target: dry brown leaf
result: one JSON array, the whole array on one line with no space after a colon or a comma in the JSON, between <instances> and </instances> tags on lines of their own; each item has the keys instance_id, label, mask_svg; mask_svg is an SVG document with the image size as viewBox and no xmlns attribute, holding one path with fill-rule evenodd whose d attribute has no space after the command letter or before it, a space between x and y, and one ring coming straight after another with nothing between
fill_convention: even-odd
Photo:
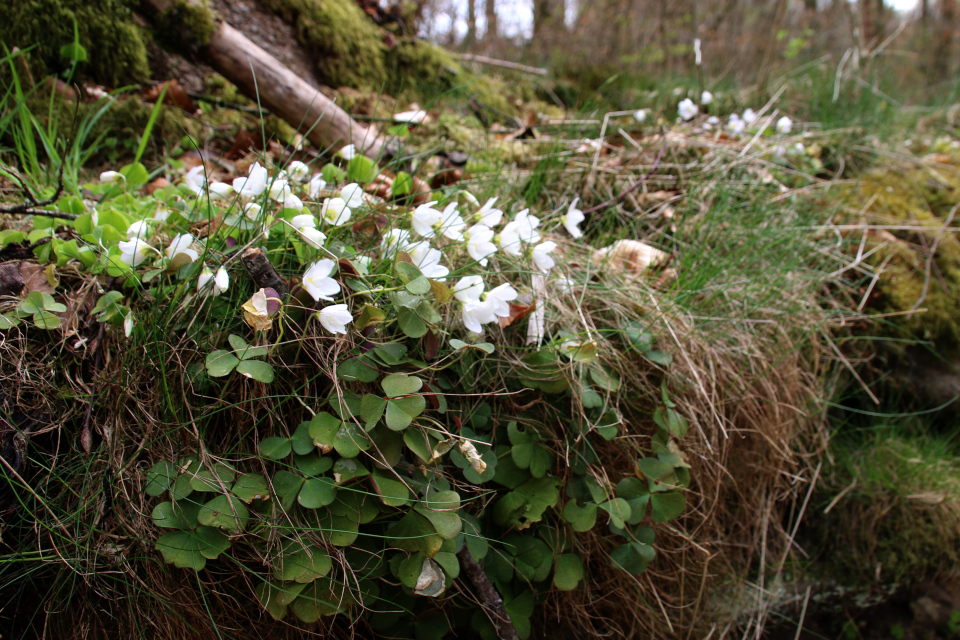
<instances>
[{"instance_id":1,"label":"dry brown leaf","mask_svg":"<svg viewBox=\"0 0 960 640\"><path fill-rule=\"evenodd\" d=\"M143 96L147 102L155 103L160 97L165 88L167 90L163 98L163 104L176 106L188 113L192 114L196 113L199 109L192 101L181 85L174 79L150 87L144 91Z\"/></svg>"},{"instance_id":2,"label":"dry brown leaf","mask_svg":"<svg viewBox=\"0 0 960 640\"><path fill-rule=\"evenodd\" d=\"M520 305L509 303L510 309L510 314L506 317L499 317L499 324L501 328L505 328L529 315L536 307L536 302L528 305Z\"/></svg>"},{"instance_id":3,"label":"dry brown leaf","mask_svg":"<svg viewBox=\"0 0 960 640\"><path fill-rule=\"evenodd\" d=\"M650 267L666 264L673 256L642 242L634 240L620 240L612 245L594 252L591 259L595 266L606 266L612 270L634 274L640 274Z\"/></svg>"},{"instance_id":4,"label":"dry brown leaf","mask_svg":"<svg viewBox=\"0 0 960 640\"><path fill-rule=\"evenodd\" d=\"M25 262L21 262L19 270L21 278L24 284L23 293L25 296L34 291L38 291L44 293L53 294L55 290L48 280L43 267L33 263Z\"/></svg>"}]
</instances>

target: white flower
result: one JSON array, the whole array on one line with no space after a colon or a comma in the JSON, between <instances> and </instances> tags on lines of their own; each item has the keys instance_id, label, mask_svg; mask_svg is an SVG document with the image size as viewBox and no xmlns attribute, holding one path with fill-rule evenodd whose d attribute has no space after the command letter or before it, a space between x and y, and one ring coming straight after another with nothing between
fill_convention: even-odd
<instances>
[{"instance_id":1,"label":"white flower","mask_svg":"<svg viewBox=\"0 0 960 640\"><path fill-rule=\"evenodd\" d=\"M134 317L132 311L128 311L128 312L124 319L124 333L127 338L131 337L134 326Z\"/></svg>"},{"instance_id":2,"label":"white flower","mask_svg":"<svg viewBox=\"0 0 960 640\"><path fill-rule=\"evenodd\" d=\"M333 296L340 292L340 287L339 283L329 276L333 271L335 264L331 259L322 259L309 266L303 277L303 286L316 302L321 299L328 300L333 300Z\"/></svg>"},{"instance_id":3,"label":"white flower","mask_svg":"<svg viewBox=\"0 0 960 640\"><path fill-rule=\"evenodd\" d=\"M791 152L796 155L805 155L806 151L805 147L802 142L798 142L794 145L787 152Z\"/></svg>"},{"instance_id":4,"label":"white flower","mask_svg":"<svg viewBox=\"0 0 960 640\"><path fill-rule=\"evenodd\" d=\"M266 170L259 162L255 162L250 168L247 177L239 177L233 180L232 186L235 192L243 198L252 199L262 194L266 188L268 176Z\"/></svg>"},{"instance_id":5,"label":"white flower","mask_svg":"<svg viewBox=\"0 0 960 640\"><path fill-rule=\"evenodd\" d=\"M721 123L720 119L716 116L710 116L707 121L707 123L711 125L716 125Z\"/></svg>"},{"instance_id":6,"label":"white flower","mask_svg":"<svg viewBox=\"0 0 960 640\"><path fill-rule=\"evenodd\" d=\"M140 220L132 223L128 228L126 232L128 240L136 238L144 239L149 229L146 220Z\"/></svg>"},{"instance_id":7,"label":"white flower","mask_svg":"<svg viewBox=\"0 0 960 640\"><path fill-rule=\"evenodd\" d=\"M292 161L287 168L287 175L291 181L299 183L305 180L309 172L309 167L304 163L300 161Z\"/></svg>"},{"instance_id":8,"label":"white flower","mask_svg":"<svg viewBox=\"0 0 960 640\"><path fill-rule=\"evenodd\" d=\"M423 275L429 278L440 280L447 276L450 273L448 268L440 264L442 257L441 251L431 248L428 241L422 241L410 247L409 254L414 265L416 265Z\"/></svg>"},{"instance_id":9,"label":"white flower","mask_svg":"<svg viewBox=\"0 0 960 640\"><path fill-rule=\"evenodd\" d=\"M252 202L244 205L243 209L244 215L247 219L252 221L256 221L260 214L262 209L260 205Z\"/></svg>"},{"instance_id":10,"label":"white flower","mask_svg":"<svg viewBox=\"0 0 960 640\"><path fill-rule=\"evenodd\" d=\"M519 294L510 283L505 283L496 287L486 294L485 300L493 302L494 312L498 317L508 317L510 314L510 307L509 302L516 299Z\"/></svg>"},{"instance_id":11,"label":"white flower","mask_svg":"<svg viewBox=\"0 0 960 640\"><path fill-rule=\"evenodd\" d=\"M300 211L304 209L304 205L301 199L297 196L291 193L285 193L282 200L277 200L282 209L290 209Z\"/></svg>"},{"instance_id":12,"label":"white flower","mask_svg":"<svg viewBox=\"0 0 960 640\"><path fill-rule=\"evenodd\" d=\"M283 202L287 196L292 194L292 191L287 180L277 177L269 184L269 198L274 201L279 202Z\"/></svg>"},{"instance_id":13,"label":"white flower","mask_svg":"<svg viewBox=\"0 0 960 640\"><path fill-rule=\"evenodd\" d=\"M233 191L233 187L229 184L221 182L214 182L208 186L208 190L212 199L227 199Z\"/></svg>"},{"instance_id":14,"label":"white flower","mask_svg":"<svg viewBox=\"0 0 960 640\"><path fill-rule=\"evenodd\" d=\"M354 158L357 154L356 148L354 144L349 144L340 149L338 153L339 156L348 161Z\"/></svg>"},{"instance_id":15,"label":"white flower","mask_svg":"<svg viewBox=\"0 0 960 640\"><path fill-rule=\"evenodd\" d=\"M381 255L382 259L387 259L393 257L399 251L407 251L410 246L410 232L406 230L397 229L393 229L385 235L381 242Z\"/></svg>"},{"instance_id":16,"label":"white flower","mask_svg":"<svg viewBox=\"0 0 960 640\"><path fill-rule=\"evenodd\" d=\"M148 251L152 249L147 243L137 237L132 239L118 242L118 247L121 252L120 258L121 262L132 267L137 267L147 259L148 255Z\"/></svg>"},{"instance_id":17,"label":"white flower","mask_svg":"<svg viewBox=\"0 0 960 640\"><path fill-rule=\"evenodd\" d=\"M532 257L534 263L538 270L545 273L554 267L556 263L549 254L556 249L557 245L553 241L548 241L537 245L533 248Z\"/></svg>"},{"instance_id":18,"label":"white flower","mask_svg":"<svg viewBox=\"0 0 960 640\"><path fill-rule=\"evenodd\" d=\"M317 173L312 176L308 184L308 191L309 197L313 200L317 199L321 191L326 187L326 183L321 174Z\"/></svg>"},{"instance_id":19,"label":"white flower","mask_svg":"<svg viewBox=\"0 0 960 640\"><path fill-rule=\"evenodd\" d=\"M520 240L526 243L535 243L540 241L541 237L535 229L539 226L540 220L536 217L529 214L529 209L524 209L516 214L513 220L517 225L517 234Z\"/></svg>"},{"instance_id":20,"label":"white flower","mask_svg":"<svg viewBox=\"0 0 960 640\"><path fill-rule=\"evenodd\" d=\"M298 229L305 243L316 249L321 249L326 239L326 235L314 227L304 227Z\"/></svg>"},{"instance_id":21,"label":"white flower","mask_svg":"<svg viewBox=\"0 0 960 640\"><path fill-rule=\"evenodd\" d=\"M477 333L482 333L482 324L487 324L497 320L497 316L495 313L495 303L491 298L483 301L469 302L465 303L462 308L462 319L465 326L468 330Z\"/></svg>"},{"instance_id":22,"label":"white flower","mask_svg":"<svg viewBox=\"0 0 960 640\"><path fill-rule=\"evenodd\" d=\"M493 208L493 206L499 197L494 197L489 199L477 213L479 223L491 228L496 227L502 221L503 213L501 210Z\"/></svg>"},{"instance_id":23,"label":"white flower","mask_svg":"<svg viewBox=\"0 0 960 640\"><path fill-rule=\"evenodd\" d=\"M170 210L163 206L159 206L157 210L154 214L153 219L161 223L165 223L170 215Z\"/></svg>"},{"instance_id":24,"label":"white flower","mask_svg":"<svg viewBox=\"0 0 960 640\"><path fill-rule=\"evenodd\" d=\"M776 126L776 132L785 135L790 133L793 125L793 121L787 116L783 116L777 121Z\"/></svg>"},{"instance_id":25,"label":"white flower","mask_svg":"<svg viewBox=\"0 0 960 640\"><path fill-rule=\"evenodd\" d=\"M746 129L746 122L740 118L738 114L734 113L730 115L727 127L733 135L739 135Z\"/></svg>"},{"instance_id":26,"label":"white flower","mask_svg":"<svg viewBox=\"0 0 960 640\"><path fill-rule=\"evenodd\" d=\"M355 209L363 205L363 187L357 183L351 183L344 186L340 191L340 196L351 209Z\"/></svg>"},{"instance_id":27,"label":"white flower","mask_svg":"<svg viewBox=\"0 0 960 640\"><path fill-rule=\"evenodd\" d=\"M319 311L318 318L322 326L330 332L336 334L346 334L346 325L352 322L353 318L346 303L337 305L327 306Z\"/></svg>"},{"instance_id":28,"label":"white flower","mask_svg":"<svg viewBox=\"0 0 960 640\"><path fill-rule=\"evenodd\" d=\"M515 221L510 221L500 232L495 239L500 248L508 255L516 257L521 255L522 251L521 241L519 233L519 223Z\"/></svg>"},{"instance_id":29,"label":"white flower","mask_svg":"<svg viewBox=\"0 0 960 640\"><path fill-rule=\"evenodd\" d=\"M679 103L678 108L678 114L684 121L688 121L694 118L699 113L699 108L691 99L687 98Z\"/></svg>"},{"instance_id":30,"label":"white flower","mask_svg":"<svg viewBox=\"0 0 960 640\"><path fill-rule=\"evenodd\" d=\"M434 228L440 221L442 216L441 212L432 206L438 203L434 201L418 206L412 215L412 226L414 231L418 234L426 238L432 238L435 234Z\"/></svg>"},{"instance_id":31,"label":"white flower","mask_svg":"<svg viewBox=\"0 0 960 640\"><path fill-rule=\"evenodd\" d=\"M453 292L458 301L465 303L480 301L485 286L481 276L472 275L461 278L454 287Z\"/></svg>"},{"instance_id":32,"label":"white flower","mask_svg":"<svg viewBox=\"0 0 960 640\"><path fill-rule=\"evenodd\" d=\"M192 262L197 260L199 256L196 251L190 248L194 241L194 237L189 234L179 234L174 237L165 251L166 256L173 262L177 260L178 256L186 256L190 259L185 262Z\"/></svg>"},{"instance_id":33,"label":"white flower","mask_svg":"<svg viewBox=\"0 0 960 640\"><path fill-rule=\"evenodd\" d=\"M221 267L215 274L205 265L198 279L197 286L198 291L211 294L214 296L219 296L229 288L229 276L226 270Z\"/></svg>"},{"instance_id":34,"label":"white flower","mask_svg":"<svg viewBox=\"0 0 960 640\"><path fill-rule=\"evenodd\" d=\"M497 250L497 246L493 243L494 231L487 226L482 224L478 224L470 227L464 233L464 237L466 241L467 251L471 258L477 261L483 266L487 266L489 256L494 254Z\"/></svg>"},{"instance_id":35,"label":"white flower","mask_svg":"<svg viewBox=\"0 0 960 640\"><path fill-rule=\"evenodd\" d=\"M394 114L393 119L396 122L419 124L425 120L427 116L427 112L423 110L413 110Z\"/></svg>"},{"instance_id":36,"label":"white flower","mask_svg":"<svg viewBox=\"0 0 960 640\"><path fill-rule=\"evenodd\" d=\"M227 291L229 286L229 276L227 271L221 266L216 273L214 280L214 295L219 295L222 293Z\"/></svg>"},{"instance_id":37,"label":"white flower","mask_svg":"<svg viewBox=\"0 0 960 640\"><path fill-rule=\"evenodd\" d=\"M121 173L116 171L105 171L100 174L100 182L106 184L120 182L125 182L126 180L125 176Z\"/></svg>"},{"instance_id":38,"label":"white flower","mask_svg":"<svg viewBox=\"0 0 960 640\"><path fill-rule=\"evenodd\" d=\"M648 117L648 113L646 109L641 109L636 111L633 115L634 119L639 123L643 123Z\"/></svg>"},{"instance_id":39,"label":"white flower","mask_svg":"<svg viewBox=\"0 0 960 640\"><path fill-rule=\"evenodd\" d=\"M456 209L458 205L456 202L452 202L446 206L441 215L441 219L435 226L438 232L453 241L464 241L463 232L466 227L464 220Z\"/></svg>"},{"instance_id":40,"label":"white flower","mask_svg":"<svg viewBox=\"0 0 960 640\"><path fill-rule=\"evenodd\" d=\"M567 214L561 217L562 224L571 235L575 238L580 238L583 234L579 228L579 224L584 221L585 217L584 213L576 207L580 199L578 197L570 204Z\"/></svg>"},{"instance_id":41,"label":"white flower","mask_svg":"<svg viewBox=\"0 0 960 640\"><path fill-rule=\"evenodd\" d=\"M712 93L708 91L703 91L701 95L701 104L705 106L711 104L713 101L714 97Z\"/></svg>"},{"instance_id":42,"label":"white flower","mask_svg":"<svg viewBox=\"0 0 960 640\"><path fill-rule=\"evenodd\" d=\"M187 172L184 177L184 185L194 193L199 195L203 190L206 184L206 179L204 175L204 165L198 165Z\"/></svg>"},{"instance_id":43,"label":"white flower","mask_svg":"<svg viewBox=\"0 0 960 640\"><path fill-rule=\"evenodd\" d=\"M570 291L577 284L574 280L567 278L556 278L555 285L561 293L566 293Z\"/></svg>"},{"instance_id":44,"label":"white flower","mask_svg":"<svg viewBox=\"0 0 960 640\"><path fill-rule=\"evenodd\" d=\"M321 215L327 223L337 226L343 225L348 222L352 214L351 210L342 198L335 197L325 200L321 210Z\"/></svg>"},{"instance_id":45,"label":"white flower","mask_svg":"<svg viewBox=\"0 0 960 640\"><path fill-rule=\"evenodd\" d=\"M743 117L742 116L743 121L749 124L753 123L756 119L756 114L751 108L747 108L744 112Z\"/></svg>"},{"instance_id":46,"label":"white flower","mask_svg":"<svg viewBox=\"0 0 960 640\"><path fill-rule=\"evenodd\" d=\"M309 214L300 214L293 217L290 224L294 229L302 230L305 228L316 228L317 224L316 220L312 214L308 213Z\"/></svg>"}]
</instances>

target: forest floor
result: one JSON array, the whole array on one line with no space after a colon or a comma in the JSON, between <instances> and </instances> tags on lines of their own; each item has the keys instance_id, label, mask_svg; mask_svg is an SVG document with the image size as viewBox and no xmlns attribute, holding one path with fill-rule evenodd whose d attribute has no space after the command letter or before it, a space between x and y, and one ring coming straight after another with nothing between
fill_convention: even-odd
<instances>
[{"instance_id":1,"label":"forest floor","mask_svg":"<svg viewBox=\"0 0 960 640\"><path fill-rule=\"evenodd\" d=\"M694 86L636 89L637 108L618 112L598 96L570 109L536 99L536 86L510 115L487 105L467 81L422 104L347 87L326 92L361 122L375 124L400 140L400 155L380 168L310 146L289 124L261 111L221 78L191 76L143 91L103 96L99 87L54 91L38 82L29 101L8 98L0 109L0 207L53 197L47 205L68 217L0 213L0 396L5 486L0 487L0 590L14 606L0 615L27 637L49 623L68 637L122 630L129 637L249 637L300 633L281 603L252 588L270 557L237 525L221 552L174 559L157 539L178 517L159 517L152 497L177 491L172 469L156 494L157 466L191 455L262 469L298 449L294 427L267 415L331 395L303 373L341 347L306 330L314 308L301 287L301 269L319 256L295 232L308 212L340 261L340 281L352 300L377 293L356 284L376 262L384 229L429 200L473 212L492 197L508 217L529 206L559 265L545 285L528 279L541 265L499 262L500 274L525 282L510 315L483 334L498 349L475 392L488 395L504 429L467 431L477 444L516 461L525 444L551 451L550 466L574 507L590 498L586 478L597 478L610 529L551 546L554 557L578 556L581 576L565 584L560 563L522 584L487 564L523 637L542 637L562 614L561 637L599 636L919 639L960 637L960 454L956 407L960 353L960 124L948 106L901 108L851 81L836 100L811 92L817 77L793 78L771 97L730 90L703 104ZM304 177L294 213L284 199L270 221L248 218L243 200L208 201L204 218L190 202L189 170L202 167L208 185L243 182L258 162L275 178L300 163L325 183L314 192ZM486 342L464 343L459 312L441 311L420 333L401 309L382 325L423 359L430 396L470 394L468 368L452 379L430 358L486 349ZM138 270L110 264L139 220L160 243L189 232L193 250L230 270L230 287L214 301L196 288L203 258L176 264L176 249ZM275 225L262 244L292 296L281 329L257 329L244 302L263 285L233 259L261 230ZM563 458L579 441L547 405L558 400L569 414L617 406L617 429L590 428L597 471L582 473ZM647 495L623 498L618 476L666 482L667 493L685 496L682 516L654 506L644 521ZM527 360L537 299L548 299L544 342L564 366ZM331 223L322 202L342 196L349 181L365 188L350 226ZM478 494L466 515L490 541L515 540L517 524L493 523ZM210 362L229 332L241 368L253 358L262 365L232 378ZM456 625L427 607L411 623L410 637L440 637ZM657 535L657 559L605 564L620 548L646 549L640 522ZM441 441L425 455L407 440L411 484L441 456ZM466 496L473 485L464 463L441 468L440 480ZM505 416L539 419L543 441L523 442ZM543 518L553 532L575 525L556 498ZM226 624L234 599L263 604L234 628ZM662 473L637 460L632 447L677 462ZM296 592L289 607L309 631L321 630L306 610ZM615 514L619 501L643 504L636 522ZM126 611L123 604L151 590L158 604ZM415 284L428 265L415 261L418 271L397 287L426 296ZM178 586L183 565L197 570L196 586ZM687 98L700 109L687 120L676 109ZM339 615L326 632L350 633ZM394 561L382 580L404 580ZM500 499L513 480L494 477ZM531 401L520 409L503 389ZM380 365L420 367L420 359ZM154 104L165 86L167 105ZM249 425L242 435L224 427Z\"/></svg>"}]
</instances>

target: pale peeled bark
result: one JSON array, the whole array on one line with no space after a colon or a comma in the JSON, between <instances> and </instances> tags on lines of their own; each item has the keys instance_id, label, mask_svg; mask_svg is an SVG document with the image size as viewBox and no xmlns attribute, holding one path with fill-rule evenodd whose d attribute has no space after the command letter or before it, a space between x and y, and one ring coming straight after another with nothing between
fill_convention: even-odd
<instances>
[{"instance_id":1,"label":"pale peeled bark","mask_svg":"<svg viewBox=\"0 0 960 640\"><path fill-rule=\"evenodd\" d=\"M277 115L298 129L306 138L319 147L337 149L349 144L355 145L358 152L372 158L378 158L384 150L384 143L374 127L367 128L357 123L342 109L229 24L218 20L216 29L201 54L203 60L240 89L242 93ZM171 0L143 0L142 5L153 13L162 14L171 8Z\"/></svg>"}]
</instances>

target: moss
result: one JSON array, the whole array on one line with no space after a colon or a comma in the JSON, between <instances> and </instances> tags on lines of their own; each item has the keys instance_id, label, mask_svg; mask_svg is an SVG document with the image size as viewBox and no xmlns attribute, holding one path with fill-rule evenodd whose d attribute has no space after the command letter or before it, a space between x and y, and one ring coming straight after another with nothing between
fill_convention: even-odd
<instances>
[{"instance_id":1,"label":"moss","mask_svg":"<svg viewBox=\"0 0 960 640\"><path fill-rule=\"evenodd\" d=\"M896 313L911 310L920 300L920 307L927 309L924 313L897 316L894 323L904 334L933 341L944 354L960 352L960 242L953 230L937 231L946 225L948 212L960 202L960 168L955 165L934 165L935 171L919 170L904 173L893 170L875 172L866 176L860 185L855 200L862 202L873 202L871 223L879 225L915 224L927 229L916 233L902 231L880 232L876 240L887 244L871 257L870 262L876 268L884 265L883 273L875 288L873 307L885 313ZM939 234L939 240L929 279L926 272L928 252ZM960 225L960 215L953 220L953 227ZM923 298L925 282L927 290Z\"/></svg>"},{"instance_id":2,"label":"moss","mask_svg":"<svg viewBox=\"0 0 960 640\"><path fill-rule=\"evenodd\" d=\"M9 48L17 47L24 49L36 45L29 55L35 69L39 74L56 73L69 69L69 64L60 55L61 47L74 41L74 23L77 24L80 42L88 52L88 60L79 64L79 71L95 81L110 86L144 82L150 77L146 44L143 34L132 20L129 4L123 0L15 0L4 2L3 18L0 22L0 40Z\"/></svg>"},{"instance_id":3,"label":"moss","mask_svg":"<svg viewBox=\"0 0 960 640\"><path fill-rule=\"evenodd\" d=\"M217 17L207 0L174 0L168 10L154 19L153 37L166 48L184 53L193 58L200 48L208 44L216 28Z\"/></svg>"},{"instance_id":4,"label":"moss","mask_svg":"<svg viewBox=\"0 0 960 640\"><path fill-rule=\"evenodd\" d=\"M844 489L847 493L827 513L811 520L803 546L810 550L824 544L819 560L811 569L831 579L837 579L848 586L875 585L878 571L884 584L918 579L941 568L955 566L960 559L960 463L933 441L892 438L868 443L858 451L839 448L834 451L836 464L823 481L818 498L821 503L812 512L820 514Z\"/></svg>"},{"instance_id":5,"label":"moss","mask_svg":"<svg viewBox=\"0 0 960 640\"><path fill-rule=\"evenodd\" d=\"M353 0L259 0L262 4L296 27L299 41L311 50L322 79L333 87L345 86L368 89L379 89L387 80L384 56L385 49L379 29L364 13Z\"/></svg>"}]
</instances>

